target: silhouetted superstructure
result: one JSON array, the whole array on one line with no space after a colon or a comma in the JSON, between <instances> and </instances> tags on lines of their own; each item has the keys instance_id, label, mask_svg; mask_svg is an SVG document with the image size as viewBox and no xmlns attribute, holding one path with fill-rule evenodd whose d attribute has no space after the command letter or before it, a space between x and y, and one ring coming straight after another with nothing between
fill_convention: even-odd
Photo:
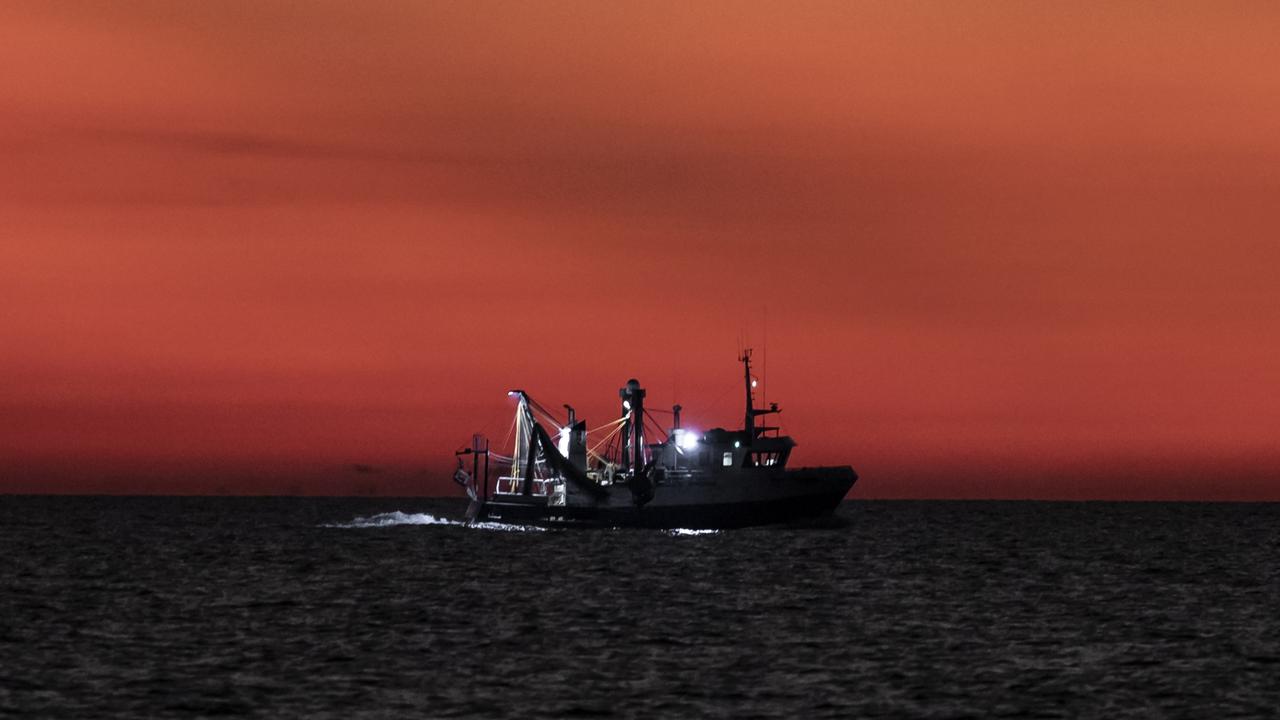
<instances>
[{"instance_id":1,"label":"silhouetted superstructure","mask_svg":"<svg viewBox=\"0 0 1280 720\"><path fill-rule=\"evenodd\" d=\"M663 435L645 411L646 392L634 377L620 389L621 413L618 419L592 431L605 435L589 447L587 426L567 404L568 422L562 421L519 389L508 394L517 399L513 452L510 457L492 456L510 470L489 482L487 441L475 435L472 447L457 453L473 455L473 473L466 473L460 459L456 477L472 498L468 519L565 526L637 526L671 528L726 528L802 520L830 514L858 479L850 466L787 469L787 462L796 443L774 426L757 424L757 419L780 412L775 402L766 409L755 408L750 349L740 356L744 371L745 401L744 427L738 431L715 428L702 433L681 427L681 405L672 407L672 426L662 443L646 443L645 423ZM483 454L486 466L481 477L478 460ZM555 428L556 440L546 429Z\"/></svg>"}]
</instances>

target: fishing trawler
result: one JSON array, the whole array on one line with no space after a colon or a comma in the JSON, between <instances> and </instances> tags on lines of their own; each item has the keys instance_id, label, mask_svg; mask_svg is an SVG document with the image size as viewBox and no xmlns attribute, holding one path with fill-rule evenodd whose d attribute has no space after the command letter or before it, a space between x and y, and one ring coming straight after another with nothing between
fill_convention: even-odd
<instances>
[{"instance_id":1,"label":"fishing trawler","mask_svg":"<svg viewBox=\"0 0 1280 720\"><path fill-rule=\"evenodd\" d=\"M471 500L466 519L549 526L582 526L717 529L800 521L831 515L855 482L858 475L848 466L788 469L787 464L796 443L776 426L758 424L757 419L780 412L776 402L764 409L755 407L750 349L739 357L744 369L745 395L744 427L738 430L712 429L702 432L681 426L681 405L672 407L672 427L664 431L645 410L646 391L635 378L619 390L621 417L590 432L571 406L564 405L568 418L557 416L520 389L507 393L517 400L512 456L490 453L487 440L476 434L470 447L460 451L454 480L465 488ZM655 443L646 442L646 427L666 439ZM499 476L489 481L490 456L499 467ZM468 473L462 459L470 454L472 471ZM599 438L589 444L590 434Z\"/></svg>"}]
</instances>

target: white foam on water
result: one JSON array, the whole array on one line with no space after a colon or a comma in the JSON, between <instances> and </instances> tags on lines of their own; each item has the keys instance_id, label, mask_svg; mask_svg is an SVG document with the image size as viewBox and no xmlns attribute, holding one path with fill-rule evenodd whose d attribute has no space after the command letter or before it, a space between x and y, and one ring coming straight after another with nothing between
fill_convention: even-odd
<instances>
[{"instance_id":1,"label":"white foam on water","mask_svg":"<svg viewBox=\"0 0 1280 720\"><path fill-rule=\"evenodd\" d=\"M548 529L537 526L508 524L504 523L488 521L483 522L457 523L457 524L474 529L489 530L511 532L544 532Z\"/></svg>"},{"instance_id":2,"label":"white foam on water","mask_svg":"<svg viewBox=\"0 0 1280 720\"><path fill-rule=\"evenodd\" d=\"M463 523L445 518L439 518L431 514L421 513L408 514L398 511L383 513L367 517L358 517L348 523L338 523L327 525L325 527L352 528L362 528L385 527L401 525L462 525Z\"/></svg>"},{"instance_id":3,"label":"white foam on water","mask_svg":"<svg viewBox=\"0 0 1280 720\"><path fill-rule=\"evenodd\" d=\"M511 524L490 521L476 522L468 522L441 517L426 513L406 513L398 511L363 517L358 517L349 522L326 524L322 527L349 529L381 528L405 525L428 525L451 526L493 531L516 532L544 532L546 528L535 526ZM662 531L669 536L701 536L718 534L723 531L713 529L675 528Z\"/></svg>"},{"instance_id":4,"label":"white foam on water","mask_svg":"<svg viewBox=\"0 0 1280 720\"><path fill-rule=\"evenodd\" d=\"M464 527L476 529L515 532L542 532L544 528L533 526L516 525L494 522L466 522L439 517L426 513L406 513L395 511L388 513L383 513L367 517L358 517L347 523L327 524L323 527L351 529L378 528L405 525L435 525Z\"/></svg>"}]
</instances>

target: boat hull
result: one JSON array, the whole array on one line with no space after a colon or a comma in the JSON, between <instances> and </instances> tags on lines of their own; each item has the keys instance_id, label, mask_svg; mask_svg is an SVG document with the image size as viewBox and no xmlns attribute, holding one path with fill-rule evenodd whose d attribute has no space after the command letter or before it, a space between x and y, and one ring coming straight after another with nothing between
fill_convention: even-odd
<instances>
[{"instance_id":1,"label":"boat hull","mask_svg":"<svg viewBox=\"0 0 1280 720\"><path fill-rule=\"evenodd\" d=\"M858 479L851 467L806 468L768 473L730 473L709 477L694 477L658 485L651 501L637 506L629 489L622 485L610 486L606 497L601 498L569 493L563 505L554 505L547 496L500 495L484 502L476 519L548 526L677 528L702 529L725 529L761 525L802 522L830 516Z\"/></svg>"}]
</instances>

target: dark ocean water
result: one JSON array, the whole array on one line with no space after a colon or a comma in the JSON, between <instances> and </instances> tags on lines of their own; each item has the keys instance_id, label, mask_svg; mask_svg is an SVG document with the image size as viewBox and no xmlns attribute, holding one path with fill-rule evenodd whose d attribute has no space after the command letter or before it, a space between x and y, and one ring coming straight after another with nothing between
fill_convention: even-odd
<instances>
[{"instance_id":1,"label":"dark ocean water","mask_svg":"<svg viewBox=\"0 0 1280 720\"><path fill-rule=\"evenodd\" d=\"M263 717L958 717L962 716L1169 717L1276 716L1280 708L1280 505L949 502L851 502L842 506L843 528L754 528L706 535L637 530L537 532L422 523L461 514L457 502L416 499L77 498L0 496L0 714L80 718L244 715Z\"/></svg>"}]
</instances>

